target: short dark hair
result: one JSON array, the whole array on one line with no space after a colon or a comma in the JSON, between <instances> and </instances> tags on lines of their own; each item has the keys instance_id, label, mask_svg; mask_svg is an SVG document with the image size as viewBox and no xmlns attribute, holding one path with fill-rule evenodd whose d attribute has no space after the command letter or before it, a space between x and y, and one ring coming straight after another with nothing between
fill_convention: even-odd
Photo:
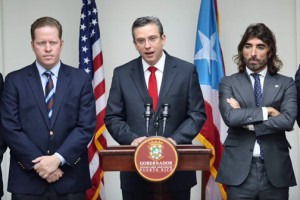
<instances>
[{"instance_id":1,"label":"short dark hair","mask_svg":"<svg viewBox=\"0 0 300 200\"><path fill-rule=\"evenodd\" d=\"M35 38L35 30L42 27L49 26L56 27L58 31L60 40L62 37L62 31L63 33L62 27L59 21L51 17L42 17L38 19L31 25L31 38L33 42Z\"/></svg>"},{"instance_id":2,"label":"short dark hair","mask_svg":"<svg viewBox=\"0 0 300 200\"><path fill-rule=\"evenodd\" d=\"M135 40L134 31L136 28L145 26L146 25L150 24L154 24L158 26L160 35L161 37L164 34L163 27L160 21L157 17L149 16L144 16L146 17L141 17L136 19L133 24L132 27L132 34L133 40Z\"/></svg>"},{"instance_id":3,"label":"short dark hair","mask_svg":"<svg viewBox=\"0 0 300 200\"><path fill-rule=\"evenodd\" d=\"M275 74L279 71L282 66L282 62L277 55L276 39L274 34L273 33L265 24L261 23L255 23L257 24L253 24L249 25L244 34L238 46L237 51L238 49L238 54L234 56L234 61L238 66L238 68L239 72L243 72L246 68L246 64L244 60L243 53L243 49L248 40L252 38L257 38L259 39L268 45L269 49L268 55L269 57L267 64L269 73L271 74Z\"/></svg>"}]
</instances>

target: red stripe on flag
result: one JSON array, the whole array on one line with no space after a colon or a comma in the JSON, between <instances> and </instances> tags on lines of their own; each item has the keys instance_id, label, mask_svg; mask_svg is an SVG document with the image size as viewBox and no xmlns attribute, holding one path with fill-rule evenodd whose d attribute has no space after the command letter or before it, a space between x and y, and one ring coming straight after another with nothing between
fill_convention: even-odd
<instances>
[{"instance_id":1,"label":"red stripe on flag","mask_svg":"<svg viewBox=\"0 0 300 200\"><path fill-rule=\"evenodd\" d=\"M94 87L94 94L96 99L100 98L104 93L105 95L105 82L103 79L103 81L99 83L99 84Z\"/></svg>"},{"instance_id":2,"label":"red stripe on flag","mask_svg":"<svg viewBox=\"0 0 300 200\"><path fill-rule=\"evenodd\" d=\"M211 164L210 169L210 171L204 172L204 182L203 184L207 185L210 176L213 176L214 180L216 178L218 169L220 164L222 154L224 150L223 146L220 139L220 134L218 128L215 126L213 118L213 114L211 105L206 101L205 102L205 107L206 111L207 119L200 133L203 137L200 137L201 144L202 142L206 148L208 148L212 149L212 156L210 164ZM224 185L220 184L218 184L219 187L221 191L223 198L225 198L226 194L225 194L226 189Z\"/></svg>"},{"instance_id":3,"label":"red stripe on flag","mask_svg":"<svg viewBox=\"0 0 300 200\"><path fill-rule=\"evenodd\" d=\"M104 124L104 119L106 111L106 109L103 109L97 116L96 130L99 130ZM98 139L96 134L95 138L96 136L96 141Z\"/></svg>"},{"instance_id":4,"label":"red stripe on flag","mask_svg":"<svg viewBox=\"0 0 300 200\"><path fill-rule=\"evenodd\" d=\"M96 56L93 61L94 72L95 71L96 71L101 67L103 66L103 58L102 51L97 55Z\"/></svg>"}]
</instances>

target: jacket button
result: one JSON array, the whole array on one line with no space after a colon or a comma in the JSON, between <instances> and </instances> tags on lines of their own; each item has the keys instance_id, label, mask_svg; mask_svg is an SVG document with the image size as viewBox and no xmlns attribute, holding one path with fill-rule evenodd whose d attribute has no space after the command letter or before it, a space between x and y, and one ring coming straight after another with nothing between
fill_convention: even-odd
<instances>
[{"instance_id":1,"label":"jacket button","mask_svg":"<svg viewBox=\"0 0 300 200\"><path fill-rule=\"evenodd\" d=\"M49 135L50 134L52 136L54 134L53 131L50 131Z\"/></svg>"}]
</instances>

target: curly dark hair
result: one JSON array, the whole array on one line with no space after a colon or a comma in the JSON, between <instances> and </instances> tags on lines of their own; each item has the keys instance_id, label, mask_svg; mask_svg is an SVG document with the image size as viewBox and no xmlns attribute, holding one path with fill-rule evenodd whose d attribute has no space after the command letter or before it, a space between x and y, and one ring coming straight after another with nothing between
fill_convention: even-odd
<instances>
[{"instance_id":1,"label":"curly dark hair","mask_svg":"<svg viewBox=\"0 0 300 200\"><path fill-rule=\"evenodd\" d=\"M265 24L261 23L257 23L255 24L251 24L246 30L238 46L237 51L238 49L238 54L233 57L234 58L234 62L238 65L238 68L239 72L244 72L246 69L246 64L244 60L243 53L243 49L248 40L253 38L257 38L259 39L268 45L269 49L268 56L269 58L267 64L268 68L268 72L272 75L277 73L283 65L277 54L276 39L274 34L273 33Z\"/></svg>"}]
</instances>

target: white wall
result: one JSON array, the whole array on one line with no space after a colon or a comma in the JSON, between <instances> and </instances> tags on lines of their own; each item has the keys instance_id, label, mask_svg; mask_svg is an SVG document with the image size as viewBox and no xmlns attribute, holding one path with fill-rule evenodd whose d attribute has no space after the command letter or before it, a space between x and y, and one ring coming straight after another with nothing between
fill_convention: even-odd
<instances>
[{"instance_id":1,"label":"white wall","mask_svg":"<svg viewBox=\"0 0 300 200\"><path fill-rule=\"evenodd\" d=\"M165 49L171 54L191 62L193 61L197 22L200 3L201 0L154 0L150 1L136 0L96 0L99 12L100 24L107 91L109 91L113 68L139 56L132 43L131 32L132 22L138 17L148 15L154 15L160 18L164 26L167 42ZM30 45L30 25L36 18L48 15L58 19L62 23L64 30L63 37L65 45L62 55L63 62L74 66L78 66L78 43L81 0L53 0L49 1L43 0L0 0L0 71L5 75L10 72L33 62L34 58ZM299 23L300 13L300 3L296 0L254 0L250 1L246 0L219 0L219 10L221 22L221 33L220 38L225 60L226 72L229 75L237 71L236 66L231 59L235 52L242 35L249 24L255 22L263 22L272 29L277 38L278 53L284 64L282 73L289 76L294 76L297 66L300 62L300 56L296 49L300 47L299 35L300 31ZM105 176L106 195L108 200L121 199L119 187L119 178L117 172L108 172ZM288 138L293 148L291 152L292 159L298 182L300 181L299 167L300 139L297 134L299 129L295 125L295 131L288 133ZM290 200L299 200L300 192L300 186L290 188ZM2 165L5 184L7 183L7 178L9 161L7 153ZM200 184L193 188L192 200L200 198ZM109 145L114 144L113 140L108 136ZM9 193L4 199L9 199Z\"/></svg>"}]
</instances>

